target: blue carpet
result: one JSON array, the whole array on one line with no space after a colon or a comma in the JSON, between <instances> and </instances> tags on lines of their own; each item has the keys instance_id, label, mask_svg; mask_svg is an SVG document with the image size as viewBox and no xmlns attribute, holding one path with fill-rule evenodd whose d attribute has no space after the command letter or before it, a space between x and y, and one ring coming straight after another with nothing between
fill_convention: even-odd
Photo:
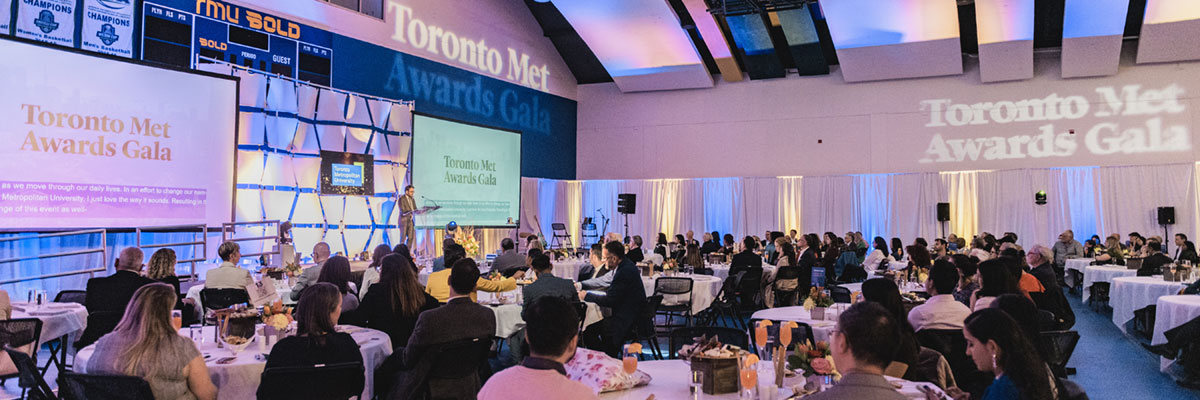
<instances>
[{"instance_id":1,"label":"blue carpet","mask_svg":"<svg viewBox=\"0 0 1200 400\"><path fill-rule=\"evenodd\" d=\"M1081 339L1068 365L1077 369L1077 374L1070 376L1071 380L1081 385L1093 400L1114 399L1200 399L1200 391L1190 390L1177 385L1172 378L1159 371L1159 357L1142 348L1134 339L1126 337L1111 321L1111 313L1097 313L1081 302L1077 296L1067 295L1078 319L1073 329L1080 332Z\"/></svg>"}]
</instances>

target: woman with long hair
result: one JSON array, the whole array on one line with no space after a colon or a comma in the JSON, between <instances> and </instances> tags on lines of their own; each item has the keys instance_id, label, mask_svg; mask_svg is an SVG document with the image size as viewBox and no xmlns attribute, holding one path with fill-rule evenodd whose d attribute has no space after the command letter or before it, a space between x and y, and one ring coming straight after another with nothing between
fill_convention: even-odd
<instances>
[{"instance_id":1,"label":"woman with long hair","mask_svg":"<svg viewBox=\"0 0 1200 400\"><path fill-rule=\"evenodd\" d=\"M1119 243L1119 239L1115 234L1108 236L1105 240L1105 248L1104 252L1097 254L1095 257L1096 264L1107 264L1124 265L1124 255Z\"/></svg>"},{"instance_id":2,"label":"woman with long hair","mask_svg":"<svg viewBox=\"0 0 1200 400\"><path fill-rule=\"evenodd\" d=\"M400 255L406 258L414 268L414 271L419 271L414 258L410 249L407 244L401 243L396 245L392 251L392 253Z\"/></svg>"},{"instance_id":3,"label":"woman with long hair","mask_svg":"<svg viewBox=\"0 0 1200 400\"><path fill-rule=\"evenodd\" d=\"M1026 337L1018 323L1007 313L998 309L989 308L976 311L966 318L963 331L967 342L967 353L980 371L990 372L996 377L984 392L982 400L1031 400L1052 399L1056 397L1050 378L1052 376L1033 345ZM958 399L962 395L961 391L950 389L951 395Z\"/></svg>"},{"instance_id":4,"label":"woman with long hair","mask_svg":"<svg viewBox=\"0 0 1200 400\"><path fill-rule=\"evenodd\" d=\"M778 250L779 254L777 262L779 267L797 266L797 255L794 246L783 237L775 239L775 245Z\"/></svg>"},{"instance_id":5,"label":"woman with long hair","mask_svg":"<svg viewBox=\"0 0 1200 400\"><path fill-rule=\"evenodd\" d=\"M379 281L374 285L376 290L364 296L358 312L366 327L382 331L390 336L394 347L404 347L415 326L418 317L421 312L435 308L440 304L435 298L426 293L418 281L417 275L413 273L408 261L401 256L393 254L384 257L381 263Z\"/></svg>"},{"instance_id":6,"label":"woman with long hair","mask_svg":"<svg viewBox=\"0 0 1200 400\"><path fill-rule=\"evenodd\" d=\"M194 342L178 333L171 320L171 311L176 301L177 295L174 288L164 283L152 283L141 287L135 293L127 306L123 317L113 332L106 334L96 342L92 358L88 361L87 368L88 373L137 376L147 381L156 399L217 399L217 390L211 379L206 365Z\"/></svg>"},{"instance_id":7,"label":"woman with long hair","mask_svg":"<svg viewBox=\"0 0 1200 400\"><path fill-rule=\"evenodd\" d=\"M977 263L969 256L962 254L954 254L949 257L951 262L959 270L960 280L954 294L955 299L966 306L970 307L972 297L979 288L978 270Z\"/></svg>"},{"instance_id":8,"label":"woman with long hair","mask_svg":"<svg viewBox=\"0 0 1200 400\"><path fill-rule=\"evenodd\" d=\"M903 259L906 254L905 249L902 242L900 238L894 236L891 240L891 247L892 251L891 255L894 259L899 261Z\"/></svg>"},{"instance_id":9,"label":"woman with long hair","mask_svg":"<svg viewBox=\"0 0 1200 400\"><path fill-rule=\"evenodd\" d=\"M1024 295L1019 286L1019 281L1009 270L1003 260L994 259L981 262L978 266L978 272L980 284L980 288L972 297L970 306L973 311L989 307L991 303L998 296L1011 293Z\"/></svg>"},{"instance_id":10,"label":"woman with long hair","mask_svg":"<svg viewBox=\"0 0 1200 400\"><path fill-rule=\"evenodd\" d=\"M342 311L341 293L337 286L326 282L319 282L305 289L301 294L296 310L297 335L280 339L271 350L264 368L296 366L312 366L320 364L362 363L363 359L359 346L350 334L336 331L335 327ZM267 382L265 372L259 391L281 383ZM259 392L258 398L268 397L266 393Z\"/></svg>"},{"instance_id":11,"label":"woman with long hair","mask_svg":"<svg viewBox=\"0 0 1200 400\"><path fill-rule=\"evenodd\" d=\"M927 269L931 267L933 263L932 256L926 247L917 245L911 245L907 247L907 252L909 259L909 266L912 267Z\"/></svg>"},{"instance_id":12,"label":"woman with long hair","mask_svg":"<svg viewBox=\"0 0 1200 400\"><path fill-rule=\"evenodd\" d=\"M361 299L365 299L367 293L371 285L379 281L380 275L380 266L383 258L389 255L393 254L393 250L385 244L381 244L374 248L370 264L364 272L362 280L362 287L359 294ZM397 249L404 244L397 245ZM401 254L396 255L403 257Z\"/></svg>"},{"instance_id":13,"label":"woman with long hair","mask_svg":"<svg viewBox=\"0 0 1200 400\"><path fill-rule=\"evenodd\" d=\"M684 255L682 265L691 266L696 273L702 273L705 269L703 258L701 252L700 247L693 243L686 245L686 254Z\"/></svg>"},{"instance_id":14,"label":"woman with long hair","mask_svg":"<svg viewBox=\"0 0 1200 400\"><path fill-rule=\"evenodd\" d=\"M354 284L349 260L343 256L333 256L324 263L318 277L318 282L330 283L337 288L343 297L341 308L341 313L348 313L353 311L358 307L359 303Z\"/></svg>"},{"instance_id":15,"label":"woman with long hair","mask_svg":"<svg viewBox=\"0 0 1200 400\"><path fill-rule=\"evenodd\" d=\"M667 260L669 255L668 246L669 244L665 233L660 232L657 237L653 253L658 254L662 257L662 260Z\"/></svg>"},{"instance_id":16,"label":"woman with long hair","mask_svg":"<svg viewBox=\"0 0 1200 400\"><path fill-rule=\"evenodd\" d=\"M197 320L196 309L193 305L192 301L184 298L181 294L180 285L180 281L175 272L177 260L175 251L169 248L161 248L153 253L147 265L147 277L156 281L169 284L173 287L177 296L174 309L181 310L185 323L189 324Z\"/></svg>"},{"instance_id":17,"label":"woman with long hair","mask_svg":"<svg viewBox=\"0 0 1200 400\"><path fill-rule=\"evenodd\" d=\"M899 265L894 258L889 255L887 242L884 238L877 236L873 239L874 247L863 262L863 268L868 271L877 270L881 268L881 264L886 261L888 269L900 269L904 266Z\"/></svg>"},{"instance_id":18,"label":"woman with long hair","mask_svg":"<svg viewBox=\"0 0 1200 400\"><path fill-rule=\"evenodd\" d=\"M915 380L927 381L923 377L917 376L916 367L919 357L920 348L915 336L915 332L908 320L907 313L898 287L895 282L890 279L867 279L862 286L862 295L864 300L878 303L890 312L900 326L900 343L893 361L908 365L907 371L901 377L907 380Z\"/></svg>"}]
</instances>

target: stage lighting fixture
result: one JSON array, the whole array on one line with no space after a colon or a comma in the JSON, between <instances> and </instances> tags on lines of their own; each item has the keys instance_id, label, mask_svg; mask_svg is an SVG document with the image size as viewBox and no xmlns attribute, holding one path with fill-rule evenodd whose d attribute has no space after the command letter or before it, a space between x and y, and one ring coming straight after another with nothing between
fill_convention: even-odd
<instances>
[{"instance_id":1,"label":"stage lighting fixture","mask_svg":"<svg viewBox=\"0 0 1200 400\"><path fill-rule=\"evenodd\" d=\"M1042 190L1039 190L1039 191L1035 193L1035 204L1040 205L1045 205L1047 202L1047 195L1046 191Z\"/></svg>"},{"instance_id":2,"label":"stage lighting fixture","mask_svg":"<svg viewBox=\"0 0 1200 400\"><path fill-rule=\"evenodd\" d=\"M458 225L455 221L450 221L446 226L447 233L448 232L453 232L457 229Z\"/></svg>"}]
</instances>

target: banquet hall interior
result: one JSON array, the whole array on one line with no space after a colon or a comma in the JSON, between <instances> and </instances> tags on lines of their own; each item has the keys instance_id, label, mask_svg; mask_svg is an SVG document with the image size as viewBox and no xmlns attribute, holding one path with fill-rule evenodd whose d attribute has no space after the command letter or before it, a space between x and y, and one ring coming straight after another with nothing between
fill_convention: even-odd
<instances>
[{"instance_id":1,"label":"banquet hall interior","mask_svg":"<svg viewBox=\"0 0 1200 400\"><path fill-rule=\"evenodd\" d=\"M1191 144L1200 105L1200 1L1183 0L0 0L0 308L0 398L61 399L953 399L1200 399L1200 149Z\"/></svg>"}]
</instances>

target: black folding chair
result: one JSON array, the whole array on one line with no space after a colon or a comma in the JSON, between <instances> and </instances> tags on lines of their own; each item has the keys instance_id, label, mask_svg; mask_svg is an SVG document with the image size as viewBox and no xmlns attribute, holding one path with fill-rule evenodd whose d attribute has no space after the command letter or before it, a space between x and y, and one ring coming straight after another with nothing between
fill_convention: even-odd
<instances>
[{"instance_id":1,"label":"black folding chair","mask_svg":"<svg viewBox=\"0 0 1200 400\"><path fill-rule=\"evenodd\" d=\"M153 394L148 383L140 377L113 375L94 375L70 373L64 373L58 378L60 394L64 400L154 400Z\"/></svg>"},{"instance_id":2,"label":"black folding chair","mask_svg":"<svg viewBox=\"0 0 1200 400\"><path fill-rule=\"evenodd\" d=\"M58 293L53 301L57 303L62 303L71 302L83 305L85 304L86 295L86 291L82 290L63 290Z\"/></svg>"},{"instance_id":3,"label":"black folding chair","mask_svg":"<svg viewBox=\"0 0 1200 400\"><path fill-rule=\"evenodd\" d=\"M272 367L264 369L256 397L261 400L266 399L293 400L298 398L321 400L342 400L361 396L365 386L364 364L357 362L322 364L311 366Z\"/></svg>"},{"instance_id":4,"label":"black folding chair","mask_svg":"<svg viewBox=\"0 0 1200 400\"><path fill-rule=\"evenodd\" d=\"M1153 329L1156 318L1156 305L1149 305L1147 307L1134 311L1133 328L1134 333L1148 340L1152 339Z\"/></svg>"},{"instance_id":5,"label":"black folding chair","mask_svg":"<svg viewBox=\"0 0 1200 400\"><path fill-rule=\"evenodd\" d=\"M832 300L836 303L852 303L851 292L848 288L840 286L831 286L829 289Z\"/></svg>"},{"instance_id":6,"label":"black folding chair","mask_svg":"<svg viewBox=\"0 0 1200 400\"><path fill-rule=\"evenodd\" d=\"M229 288L225 289L209 289L207 288L200 291L201 304L205 317L201 320L207 323L207 316L210 311L215 310L224 309L236 304L249 303L249 297L248 292L244 289Z\"/></svg>"},{"instance_id":7,"label":"black folding chair","mask_svg":"<svg viewBox=\"0 0 1200 400\"><path fill-rule=\"evenodd\" d=\"M22 397L32 400L58 400L54 392L49 386L41 374L38 373L38 369L32 358L24 352L10 348L5 350L16 367L18 371L18 382L24 393Z\"/></svg>"},{"instance_id":8,"label":"black folding chair","mask_svg":"<svg viewBox=\"0 0 1200 400\"><path fill-rule=\"evenodd\" d=\"M37 352L40 345L40 336L42 328L42 321L36 318L22 318L20 319L0 320L0 345L9 352L16 351L22 353L36 365ZM22 374L18 371L0 377L0 384L12 377L18 377Z\"/></svg>"},{"instance_id":9,"label":"black folding chair","mask_svg":"<svg viewBox=\"0 0 1200 400\"><path fill-rule=\"evenodd\" d=\"M1050 367L1055 376L1061 378L1065 378L1069 375L1074 374L1074 368L1070 368L1066 367L1080 338L1080 334L1076 331L1049 331L1040 333L1040 339L1046 342L1045 348L1047 353L1043 358Z\"/></svg>"},{"instance_id":10,"label":"black folding chair","mask_svg":"<svg viewBox=\"0 0 1200 400\"><path fill-rule=\"evenodd\" d=\"M972 398L981 396L994 377L991 373L979 371L972 360L966 353L967 343L962 331L957 329L937 330L926 329L916 332L916 337L920 346L935 350L943 355L950 365L957 385L963 390L972 394Z\"/></svg>"},{"instance_id":11,"label":"black folding chair","mask_svg":"<svg viewBox=\"0 0 1200 400\"><path fill-rule=\"evenodd\" d=\"M635 321L625 341L640 342L646 341L648 346L653 352L654 358L661 360L663 357L658 341L657 329L654 323L657 311L661 304L663 297L662 295L653 295L646 298L647 302L638 321Z\"/></svg>"},{"instance_id":12,"label":"black folding chair","mask_svg":"<svg viewBox=\"0 0 1200 400\"><path fill-rule=\"evenodd\" d=\"M1095 282L1088 288L1090 295L1088 302L1094 311L1098 306L1102 308L1108 305L1111 285L1109 282Z\"/></svg>"},{"instance_id":13,"label":"black folding chair","mask_svg":"<svg viewBox=\"0 0 1200 400\"><path fill-rule=\"evenodd\" d=\"M1069 289L1071 293L1078 295L1082 295L1082 291L1083 275L1081 271L1073 269L1069 269L1065 272L1071 278L1070 280L1075 284Z\"/></svg>"},{"instance_id":14,"label":"black folding chair","mask_svg":"<svg viewBox=\"0 0 1200 400\"><path fill-rule=\"evenodd\" d=\"M487 362L492 343L491 338L483 337L468 339L437 345L425 355L431 359L431 366L425 382L421 385L426 398L455 398L464 393L471 394L477 393L482 386L482 382L490 375L490 367ZM477 379L471 379L472 374L476 375Z\"/></svg>"},{"instance_id":15,"label":"black folding chair","mask_svg":"<svg viewBox=\"0 0 1200 400\"><path fill-rule=\"evenodd\" d=\"M794 289L782 290L778 288L777 283L783 281L788 281L793 280L798 282L803 273L803 269L799 267L780 267L777 271L775 280L772 284L772 289L775 294L774 306L790 306L796 304L801 296L800 290L803 290L798 284Z\"/></svg>"},{"instance_id":16,"label":"black folding chair","mask_svg":"<svg viewBox=\"0 0 1200 400\"><path fill-rule=\"evenodd\" d=\"M671 296L686 296L686 301L675 301L670 304L663 304L658 307L657 314L665 317L664 324L658 326L669 330L673 328L692 325L692 310L694 279L686 277L660 277L655 280L654 295ZM686 319L683 325L674 324L674 319L677 317Z\"/></svg>"},{"instance_id":17,"label":"black folding chair","mask_svg":"<svg viewBox=\"0 0 1200 400\"><path fill-rule=\"evenodd\" d=\"M694 343L696 339L702 336L711 337L716 336L722 344L737 346L741 348L746 348L749 342L745 331L739 329L723 327L684 327L673 330L670 334L669 339L669 351L668 356L672 359L678 358L678 353L682 346Z\"/></svg>"}]
</instances>

